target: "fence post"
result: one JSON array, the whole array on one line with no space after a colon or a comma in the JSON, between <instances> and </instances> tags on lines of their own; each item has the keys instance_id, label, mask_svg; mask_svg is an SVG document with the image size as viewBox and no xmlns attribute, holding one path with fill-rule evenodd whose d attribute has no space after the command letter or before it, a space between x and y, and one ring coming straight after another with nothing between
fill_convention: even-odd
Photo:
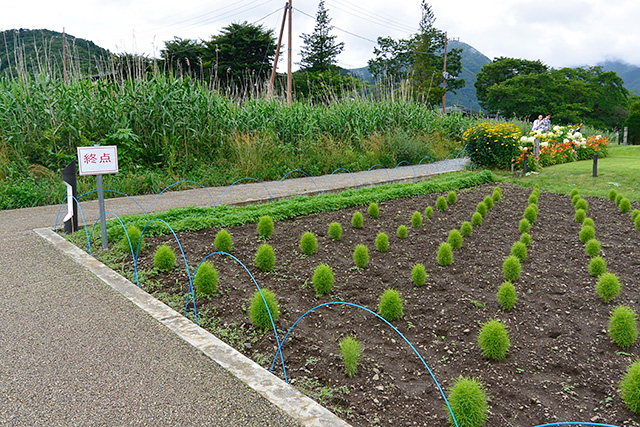
<instances>
[{"instance_id":1,"label":"fence post","mask_svg":"<svg viewBox=\"0 0 640 427\"><path fill-rule=\"evenodd\" d=\"M598 159L598 153L595 153L593 157L593 177L595 178L597 177Z\"/></svg>"}]
</instances>

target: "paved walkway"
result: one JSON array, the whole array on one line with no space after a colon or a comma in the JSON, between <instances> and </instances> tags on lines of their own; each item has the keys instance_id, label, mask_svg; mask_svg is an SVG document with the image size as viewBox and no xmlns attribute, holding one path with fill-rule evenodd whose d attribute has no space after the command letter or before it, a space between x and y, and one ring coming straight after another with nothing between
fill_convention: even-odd
<instances>
[{"instance_id":1,"label":"paved walkway","mask_svg":"<svg viewBox=\"0 0 640 427\"><path fill-rule=\"evenodd\" d=\"M98 278L32 231L42 227L52 228L59 212L59 205L0 212L0 425L32 426L195 425L220 426L298 426L297 422L192 346L117 293ZM434 173L462 168L461 161L418 167L401 167L396 170L373 170L369 173L337 174L330 177L288 179L280 183L241 183L230 188L213 188L164 193L160 196L136 196L137 204L126 198L108 199L105 208L120 215L136 213L143 210L155 211L184 206L209 206L220 204L243 203L291 194L307 194L381 182L422 179ZM97 201L80 204L89 224L98 218Z\"/></svg>"}]
</instances>

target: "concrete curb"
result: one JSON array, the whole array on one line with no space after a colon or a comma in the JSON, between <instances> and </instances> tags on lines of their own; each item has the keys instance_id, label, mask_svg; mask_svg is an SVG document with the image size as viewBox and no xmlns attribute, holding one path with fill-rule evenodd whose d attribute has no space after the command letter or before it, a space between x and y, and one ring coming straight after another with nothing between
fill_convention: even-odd
<instances>
[{"instance_id":1,"label":"concrete curb","mask_svg":"<svg viewBox=\"0 0 640 427\"><path fill-rule=\"evenodd\" d=\"M349 427L350 425L325 408L266 370L219 339L136 286L128 280L57 234L48 228L39 228L32 231L49 242L56 248L90 271L105 283L128 299L188 343L199 350L268 400L284 412L303 425L313 427Z\"/></svg>"}]
</instances>

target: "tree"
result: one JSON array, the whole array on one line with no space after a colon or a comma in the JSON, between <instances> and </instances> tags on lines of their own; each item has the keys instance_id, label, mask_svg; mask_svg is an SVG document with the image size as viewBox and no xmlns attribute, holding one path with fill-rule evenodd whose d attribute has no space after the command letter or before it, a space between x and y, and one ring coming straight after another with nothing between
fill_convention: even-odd
<instances>
[{"instance_id":1,"label":"tree","mask_svg":"<svg viewBox=\"0 0 640 427\"><path fill-rule=\"evenodd\" d=\"M386 77L398 78L400 76L405 76L410 70L415 59L415 53L412 47L412 40L408 39L404 39L396 40L390 37L378 37L377 41L378 45L374 49L375 58L368 61L368 66L369 70L375 79Z\"/></svg>"},{"instance_id":2,"label":"tree","mask_svg":"<svg viewBox=\"0 0 640 427\"><path fill-rule=\"evenodd\" d=\"M624 123L624 126L628 127L628 143L635 145L640 144L640 99L631 104L628 116Z\"/></svg>"},{"instance_id":3,"label":"tree","mask_svg":"<svg viewBox=\"0 0 640 427\"><path fill-rule=\"evenodd\" d=\"M161 51L162 58L171 70L177 71L189 74L193 71L198 70L202 65L202 58L205 53L203 43L195 40L174 37L173 40L165 42L165 47Z\"/></svg>"},{"instance_id":4,"label":"tree","mask_svg":"<svg viewBox=\"0 0 640 427\"><path fill-rule=\"evenodd\" d=\"M321 71L328 71L336 68L337 56L344 50L344 42L336 43L337 36L328 34L332 28L330 24L331 20L328 15L328 12L324 5L324 0L320 0L316 17L316 23L313 33L309 34L302 34L301 38L303 39L304 43L301 49L301 60L300 64L303 70L312 72Z\"/></svg>"}]
</instances>

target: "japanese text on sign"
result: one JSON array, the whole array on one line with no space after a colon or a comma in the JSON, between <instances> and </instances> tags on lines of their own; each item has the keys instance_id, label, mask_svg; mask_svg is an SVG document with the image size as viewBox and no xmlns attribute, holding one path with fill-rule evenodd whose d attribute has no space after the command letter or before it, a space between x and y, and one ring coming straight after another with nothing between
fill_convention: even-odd
<instances>
[{"instance_id":1,"label":"japanese text on sign","mask_svg":"<svg viewBox=\"0 0 640 427\"><path fill-rule=\"evenodd\" d=\"M95 146L93 147L78 147L77 149L79 170L79 175L90 175L113 174L118 172L117 146Z\"/></svg>"}]
</instances>

